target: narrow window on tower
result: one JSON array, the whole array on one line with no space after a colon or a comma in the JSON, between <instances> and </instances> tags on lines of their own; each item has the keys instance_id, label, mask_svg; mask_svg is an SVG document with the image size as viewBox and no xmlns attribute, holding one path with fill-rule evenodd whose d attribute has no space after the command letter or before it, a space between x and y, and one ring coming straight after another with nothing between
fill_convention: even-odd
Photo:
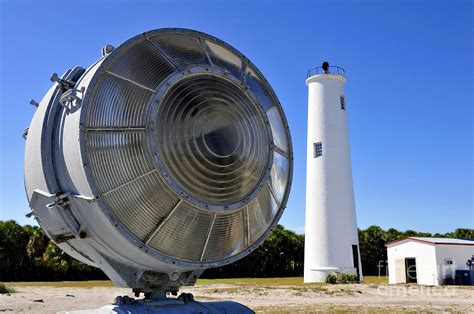
<instances>
[{"instance_id":1,"label":"narrow window on tower","mask_svg":"<svg viewBox=\"0 0 474 314\"><path fill-rule=\"evenodd\" d=\"M318 143L314 143L314 158L318 158L318 157L322 156L322 142L316 142Z\"/></svg>"},{"instance_id":2,"label":"narrow window on tower","mask_svg":"<svg viewBox=\"0 0 474 314\"><path fill-rule=\"evenodd\" d=\"M345 96L343 95L341 95L340 98L341 108L342 110L346 110L345 100Z\"/></svg>"}]
</instances>

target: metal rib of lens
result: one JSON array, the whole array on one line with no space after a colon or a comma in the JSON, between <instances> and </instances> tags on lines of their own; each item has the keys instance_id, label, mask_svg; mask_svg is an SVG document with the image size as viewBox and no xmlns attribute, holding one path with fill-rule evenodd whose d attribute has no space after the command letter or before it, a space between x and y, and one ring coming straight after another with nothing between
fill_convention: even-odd
<instances>
[{"instance_id":1,"label":"metal rib of lens","mask_svg":"<svg viewBox=\"0 0 474 314\"><path fill-rule=\"evenodd\" d=\"M183 79L171 87L160 104L157 125L158 148L160 156L170 175L184 191L199 200L213 204L232 204L243 199L255 190L265 171L269 156L269 142L264 121L258 108L241 88L223 78L201 74Z\"/></svg>"}]
</instances>

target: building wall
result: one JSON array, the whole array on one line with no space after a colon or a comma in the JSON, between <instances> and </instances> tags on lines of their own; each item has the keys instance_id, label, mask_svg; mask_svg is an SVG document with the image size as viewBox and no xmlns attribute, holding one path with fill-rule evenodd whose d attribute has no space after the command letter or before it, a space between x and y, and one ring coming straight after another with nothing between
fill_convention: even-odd
<instances>
[{"instance_id":1,"label":"building wall","mask_svg":"<svg viewBox=\"0 0 474 314\"><path fill-rule=\"evenodd\" d=\"M437 244L436 247L436 262L438 266L438 273L437 280L439 284L444 284L444 281L447 275L451 275L454 279L455 270L467 270L468 268L466 264L467 260L471 258L474 254L474 246L458 245L445 245ZM449 258L453 260L453 265L447 265L446 260Z\"/></svg>"},{"instance_id":2,"label":"building wall","mask_svg":"<svg viewBox=\"0 0 474 314\"><path fill-rule=\"evenodd\" d=\"M402 243L387 247L389 278L389 284L406 283L405 268L405 258L416 258L417 280L417 284L428 285L432 285L437 284L437 278L436 255L435 246L433 245L421 243L413 241L409 241Z\"/></svg>"}]
</instances>

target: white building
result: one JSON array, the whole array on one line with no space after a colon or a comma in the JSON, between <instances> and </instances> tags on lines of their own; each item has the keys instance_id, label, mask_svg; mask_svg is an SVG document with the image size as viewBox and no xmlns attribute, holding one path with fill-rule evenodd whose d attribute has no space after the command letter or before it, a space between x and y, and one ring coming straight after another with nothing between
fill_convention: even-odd
<instances>
[{"instance_id":1,"label":"white building","mask_svg":"<svg viewBox=\"0 0 474 314\"><path fill-rule=\"evenodd\" d=\"M361 280L362 275L355 210L353 185L347 121L347 111L350 107L346 102L344 87L346 80L344 69L337 67L330 67L326 61L321 68L316 68L314 72L309 72L306 82L308 89L308 117L306 204L305 231L304 282L324 282L328 273L345 273L358 275Z\"/></svg>"},{"instance_id":2,"label":"white building","mask_svg":"<svg viewBox=\"0 0 474 314\"><path fill-rule=\"evenodd\" d=\"M397 240L386 244L388 259L389 284L406 283L416 283L424 285L437 285L444 284L447 277L455 278L455 270L468 270L466 263L474 254L474 241L470 240L443 238L410 237L403 239Z\"/></svg>"}]
</instances>

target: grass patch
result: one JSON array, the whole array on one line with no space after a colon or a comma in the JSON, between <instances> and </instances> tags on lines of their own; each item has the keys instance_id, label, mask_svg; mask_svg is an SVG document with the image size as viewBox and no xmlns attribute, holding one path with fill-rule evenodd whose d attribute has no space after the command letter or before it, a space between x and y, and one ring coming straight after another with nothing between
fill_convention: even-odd
<instances>
[{"instance_id":1,"label":"grass patch","mask_svg":"<svg viewBox=\"0 0 474 314\"><path fill-rule=\"evenodd\" d=\"M325 283L317 283L305 284L303 281L303 277L282 277L278 278L237 278L215 279L198 279L197 284L198 285L220 284L247 285L262 286L260 285L277 286L318 286L325 285ZM364 276L364 283L371 284L388 284L388 277L368 276Z\"/></svg>"},{"instance_id":2,"label":"grass patch","mask_svg":"<svg viewBox=\"0 0 474 314\"><path fill-rule=\"evenodd\" d=\"M303 277L282 277L278 278L237 278L215 279L198 279L197 284L195 285L225 284L229 284L241 286L265 286L269 287L282 286L303 286L312 289L319 289L321 286L328 285L324 283L317 283L305 284L303 281ZM35 286L69 287L87 288L98 287L113 287L113 282L104 280L105 281L69 281L47 282L10 282L9 285L22 287ZM364 278L364 283L369 284L388 284L388 277L366 276Z\"/></svg>"},{"instance_id":3,"label":"grass patch","mask_svg":"<svg viewBox=\"0 0 474 314\"><path fill-rule=\"evenodd\" d=\"M4 294L13 293L16 291L12 288L7 286L3 283L0 283L0 294Z\"/></svg>"},{"instance_id":4,"label":"grass patch","mask_svg":"<svg viewBox=\"0 0 474 314\"><path fill-rule=\"evenodd\" d=\"M367 313L371 314L386 313L390 313L407 312L407 309L395 308L383 308L376 306L345 305L343 304L339 305L327 304L318 304L316 308L314 305L305 305L271 306L267 307L265 306L253 307L254 311L259 314L268 314L279 313L283 314L306 313L335 313L339 314L354 313ZM408 311L408 313L416 313L413 311Z\"/></svg>"},{"instance_id":5,"label":"grass patch","mask_svg":"<svg viewBox=\"0 0 474 314\"><path fill-rule=\"evenodd\" d=\"M431 313L446 312L462 313L456 307L452 308L448 306L437 307L417 306L411 306L389 305L384 306L367 304L363 305L357 304L352 305L350 304L339 304L323 303L316 305L293 305L271 306L259 306L251 308L257 313L267 314L280 313L284 314L303 313L335 313L339 314L354 313L364 313L368 314L391 313Z\"/></svg>"},{"instance_id":6,"label":"grass patch","mask_svg":"<svg viewBox=\"0 0 474 314\"><path fill-rule=\"evenodd\" d=\"M11 282L9 283L11 286L26 287L45 286L54 287L74 287L81 288L104 287L114 287L113 282L104 280L102 281L68 281L46 282Z\"/></svg>"},{"instance_id":7,"label":"grass patch","mask_svg":"<svg viewBox=\"0 0 474 314\"><path fill-rule=\"evenodd\" d=\"M247 285L255 285L259 286L264 285L303 285L303 277L285 277L281 278L237 278L215 279L198 279L197 285L220 284Z\"/></svg>"},{"instance_id":8,"label":"grass patch","mask_svg":"<svg viewBox=\"0 0 474 314\"><path fill-rule=\"evenodd\" d=\"M364 276L363 279L364 283L369 284L388 284L388 276L379 276L381 277L375 276Z\"/></svg>"}]
</instances>

